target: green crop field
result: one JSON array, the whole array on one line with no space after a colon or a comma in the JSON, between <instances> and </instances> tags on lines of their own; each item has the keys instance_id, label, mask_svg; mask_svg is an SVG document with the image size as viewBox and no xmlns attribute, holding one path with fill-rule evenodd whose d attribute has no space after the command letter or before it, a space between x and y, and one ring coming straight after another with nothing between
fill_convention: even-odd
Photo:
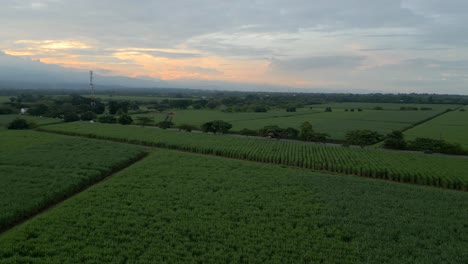
<instances>
[{"instance_id":1,"label":"green crop field","mask_svg":"<svg viewBox=\"0 0 468 264\"><path fill-rule=\"evenodd\" d=\"M63 124L44 126L41 130L74 135L79 135L166 148L195 152L256 161L275 163L332 172L421 184L466 190L468 186L468 160L464 157L451 157L394 151L352 148L291 141L282 141L260 138L254 138L226 135L217 135L171 131L153 128L82 122L75 122Z\"/></svg>"},{"instance_id":2,"label":"green crop field","mask_svg":"<svg viewBox=\"0 0 468 264\"><path fill-rule=\"evenodd\" d=\"M360 178L320 174L306 170L163 150L157 150L151 156L63 203L57 207L5 233L0 236L0 263L182 263L433 263L468 263L467 193Z\"/></svg>"},{"instance_id":3,"label":"green crop field","mask_svg":"<svg viewBox=\"0 0 468 264\"><path fill-rule=\"evenodd\" d=\"M284 117L290 117L300 115L315 113L320 113L316 110L306 109L301 109L296 112L287 112L283 109L281 110L272 110L268 112L261 112L257 113L253 112L244 112L228 113L217 110L172 110L161 113L156 112L145 114L136 114L131 116L135 117L142 116L153 118L156 123L164 120L166 116L166 112L174 112L173 121L176 125L185 124L189 124L197 126L200 126L204 123L214 120L223 120L228 122L241 121L250 121L254 122L257 120ZM243 129L241 128L237 130Z\"/></svg>"},{"instance_id":4,"label":"green crop field","mask_svg":"<svg viewBox=\"0 0 468 264\"><path fill-rule=\"evenodd\" d=\"M11 97L12 96L0 96L0 105L2 103L9 102Z\"/></svg>"},{"instance_id":5,"label":"green crop field","mask_svg":"<svg viewBox=\"0 0 468 264\"><path fill-rule=\"evenodd\" d=\"M0 130L5 129L6 129L7 125L16 118L21 118L33 123L36 125L43 125L50 124L61 123L64 121L60 119L42 117L38 117L25 115L0 115Z\"/></svg>"},{"instance_id":6,"label":"green crop field","mask_svg":"<svg viewBox=\"0 0 468 264\"><path fill-rule=\"evenodd\" d=\"M415 107L419 109L422 108L431 108L436 111L443 111L450 108L452 109L457 107L460 105L442 104L418 104L396 103L377 103L355 102L347 102L343 103L332 103L312 105L308 106L314 108L323 108L330 107L333 109L358 109L358 108L370 110L374 109L376 107L382 107L383 110L400 110L401 107Z\"/></svg>"},{"instance_id":7,"label":"green crop field","mask_svg":"<svg viewBox=\"0 0 468 264\"><path fill-rule=\"evenodd\" d=\"M0 230L1 230L29 216L108 175L116 169L129 164L144 154L139 147L80 138L76 138L30 131L4 130L0 132Z\"/></svg>"},{"instance_id":8,"label":"green crop field","mask_svg":"<svg viewBox=\"0 0 468 264\"><path fill-rule=\"evenodd\" d=\"M223 120L229 122L233 125L232 131L239 131L245 128L252 129L259 129L265 126L272 125L278 125L281 127L292 127L297 129L306 121L311 123L316 130L330 134L332 139L343 140L347 131L362 129L370 129L385 134L395 130L400 130L411 126L416 123L436 115L446 109L425 111L400 111L386 110L382 111L372 110L365 110L361 112L345 112L344 109L338 109L332 112L323 112L323 109L298 108L298 112L287 112L284 110L274 110L264 113L227 113L215 110L174 110L174 116L173 121L176 125L185 124L189 124L199 126L206 122L214 120ZM144 116L152 118L156 123L164 120L166 113L150 113L148 114L138 114L133 117Z\"/></svg>"},{"instance_id":9,"label":"green crop field","mask_svg":"<svg viewBox=\"0 0 468 264\"><path fill-rule=\"evenodd\" d=\"M457 143L461 144L464 148L468 148L468 107L464 107L465 111L452 111L447 113L427 122L417 126L405 132L405 136L409 139L413 139L417 137L431 138L436 139L442 139L452 143Z\"/></svg>"},{"instance_id":10,"label":"green crop field","mask_svg":"<svg viewBox=\"0 0 468 264\"><path fill-rule=\"evenodd\" d=\"M317 114L303 115L256 120L233 121L233 130L239 130L243 128L257 129L269 125L278 125L281 127L290 127L299 128L303 122L310 122L317 131L328 133L332 139L344 140L346 132L353 130L364 129L374 130L380 133L385 134L395 130L400 130L408 127L420 121L432 117L440 112L434 110L430 111L385 111L369 110L350 112L346 112L341 109L330 112L322 112Z\"/></svg>"}]
</instances>

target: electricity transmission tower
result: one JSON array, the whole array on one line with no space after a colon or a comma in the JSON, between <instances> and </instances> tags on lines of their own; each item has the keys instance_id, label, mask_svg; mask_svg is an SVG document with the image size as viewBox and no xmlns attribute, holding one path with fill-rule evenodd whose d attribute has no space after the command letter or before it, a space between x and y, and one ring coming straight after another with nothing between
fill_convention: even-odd
<instances>
[{"instance_id":1,"label":"electricity transmission tower","mask_svg":"<svg viewBox=\"0 0 468 264\"><path fill-rule=\"evenodd\" d=\"M93 71L89 71L90 77L89 76L90 80L89 86L91 90L91 106L94 107L95 107L96 103L95 102L95 91L93 81Z\"/></svg>"}]
</instances>

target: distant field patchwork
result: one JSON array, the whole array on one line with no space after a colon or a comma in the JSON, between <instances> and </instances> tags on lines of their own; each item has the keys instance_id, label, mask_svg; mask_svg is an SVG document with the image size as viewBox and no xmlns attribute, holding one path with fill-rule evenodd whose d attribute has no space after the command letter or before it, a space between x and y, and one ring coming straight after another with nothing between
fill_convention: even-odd
<instances>
[{"instance_id":1,"label":"distant field patchwork","mask_svg":"<svg viewBox=\"0 0 468 264\"><path fill-rule=\"evenodd\" d=\"M361 111L347 112L343 109L335 109L331 112L326 112L321 108L301 108L296 112L286 112L284 109L280 110L272 110L266 113L227 113L215 110L173 110L175 114L172 121L177 125L184 124L189 124L199 126L206 122L214 120L223 120L229 122L233 125L232 131L239 131L245 128L252 129L259 129L265 126L272 125L277 125L281 127L292 127L298 129L303 122L310 122L316 130L330 134L332 139L343 140L347 131L361 129L366 129L375 130L383 134L389 133L394 130L400 130L411 126L416 123L436 115L441 112L447 109L444 107L440 106L432 110L420 111L380 110L365 110ZM141 116L151 117L156 123L164 120L167 114L163 113L136 114L134 117Z\"/></svg>"},{"instance_id":2,"label":"distant field patchwork","mask_svg":"<svg viewBox=\"0 0 468 264\"><path fill-rule=\"evenodd\" d=\"M464 148L468 148L468 107L464 106L465 111L453 111L445 114L427 122L417 126L405 132L405 136L409 139L413 139L417 137L421 137L437 139L442 139L453 143L457 143L461 144Z\"/></svg>"}]
</instances>

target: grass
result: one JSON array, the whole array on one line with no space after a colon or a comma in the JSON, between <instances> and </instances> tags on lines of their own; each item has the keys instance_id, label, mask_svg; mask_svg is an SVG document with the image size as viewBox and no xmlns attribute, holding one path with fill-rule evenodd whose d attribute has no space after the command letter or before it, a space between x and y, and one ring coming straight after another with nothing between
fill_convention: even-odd
<instances>
[{"instance_id":1,"label":"grass","mask_svg":"<svg viewBox=\"0 0 468 264\"><path fill-rule=\"evenodd\" d=\"M76 138L30 131L22 131L2 130L0 134L1 139L0 144L0 230L4 229L82 189L107 176L114 171L133 162L144 154L139 147L112 143L80 138Z\"/></svg>"},{"instance_id":2,"label":"grass","mask_svg":"<svg viewBox=\"0 0 468 264\"><path fill-rule=\"evenodd\" d=\"M72 135L77 135L159 147L220 156L301 167L310 169L398 181L464 190L468 189L468 163L465 157L449 157L397 151L351 148L293 141L282 141L225 135L217 135L171 131L154 128L83 122L75 122L66 124L43 126L41 130Z\"/></svg>"},{"instance_id":3,"label":"grass","mask_svg":"<svg viewBox=\"0 0 468 264\"><path fill-rule=\"evenodd\" d=\"M26 115L22 115L18 114L16 115L0 115L0 130L5 129L11 121L12 121L16 118L21 118L26 120L29 122L33 122L34 124L39 126L42 125L50 124L61 123L64 121L60 119L59 119L43 117L38 117Z\"/></svg>"},{"instance_id":4,"label":"grass","mask_svg":"<svg viewBox=\"0 0 468 264\"><path fill-rule=\"evenodd\" d=\"M406 139L414 139L418 137L430 138L437 139L442 139L452 143L457 143L461 144L464 148L468 148L468 111L463 112L458 110L447 113L427 122L417 126L405 132ZM463 107L467 110L468 110L468 107Z\"/></svg>"},{"instance_id":5,"label":"grass","mask_svg":"<svg viewBox=\"0 0 468 264\"><path fill-rule=\"evenodd\" d=\"M309 113L319 113L316 110L304 109L298 112L287 112L284 110L275 109L265 113L246 112L228 113L217 110L170 110L160 113L155 112L146 114L135 114L133 117L143 116L152 118L156 123L164 120L166 116L167 112L174 112L173 122L177 124L189 124L199 126L207 122L215 120L223 120L228 122L243 121L247 120L252 121L264 119L284 117L288 117L297 115L301 115Z\"/></svg>"},{"instance_id":6,"label":"grass","mask_svg":"<svg viewBox=\"0 0 468 264\"><path fill-rule=\"evenodd\" d=\"M42 262L47 263L120 263L129 262L148 263L179 262L216 263L239 262L256 263L467 263L468 259L467 193L359 178L315 173L307 170L161 150L157 150L149 157L103 182L74 197L57 207L19 226L0 236L0 263Z\"/></svg>"}]
</instances>

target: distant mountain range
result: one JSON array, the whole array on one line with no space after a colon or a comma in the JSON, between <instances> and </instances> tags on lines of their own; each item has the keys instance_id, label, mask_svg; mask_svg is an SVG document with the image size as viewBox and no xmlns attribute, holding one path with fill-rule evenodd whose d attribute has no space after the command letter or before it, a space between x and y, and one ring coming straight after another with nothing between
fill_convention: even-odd
<instances>
[{"instance_id":1,"label":"distant mountain range","mask_svg":"<svg viewBox=\"0 0 468 264\"><path fill-rule=\"evenodd\" d=\"M19 57L8 55L0 51L0 88L20 89L23 88L30 89L35 88L39 89L43 88L66 89L87 89L89 82L89 71L61 67L57 65L47 64L26 58ZM241 83L224 81L191 79L181 79L168 81L152 78L135 78L120 76L108 76L95 74L95 85L97 90L100 87L114 88L119 87L124 88L182 88L206 90L254 91L265 92L314 92L337 93L345 93L350 92L346 89L332 89L328 88L318 89L303 89L277 85L250 83ZM365 90L353 89L353 93L368 93L371 91Z\"/></svg>"}]
</instances>

